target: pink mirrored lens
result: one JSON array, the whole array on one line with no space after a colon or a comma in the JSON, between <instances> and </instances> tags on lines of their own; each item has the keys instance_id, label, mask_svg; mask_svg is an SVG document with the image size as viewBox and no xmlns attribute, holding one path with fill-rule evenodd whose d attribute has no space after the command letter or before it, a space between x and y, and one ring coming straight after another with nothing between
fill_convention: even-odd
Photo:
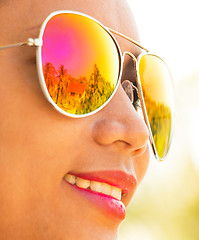
<instances>
[{"instance_id":1,"label":"pink mirrored lens","mask_svg":"<svg viewBox=\"0 0 199 240\"><path fill-rule=\"evenodd\" d=\"M84 16L72 13L62 13L54 16L49 20L45 28L43 35L42 57L43 73L47 90L54 103L59 106L62 110L72 114L85 114L94 111L103 105L109 98L112 94L117 84L120 70L120 58L118 49L114 41L108 32L94 20Z\"/></svg>"}]
</instances>

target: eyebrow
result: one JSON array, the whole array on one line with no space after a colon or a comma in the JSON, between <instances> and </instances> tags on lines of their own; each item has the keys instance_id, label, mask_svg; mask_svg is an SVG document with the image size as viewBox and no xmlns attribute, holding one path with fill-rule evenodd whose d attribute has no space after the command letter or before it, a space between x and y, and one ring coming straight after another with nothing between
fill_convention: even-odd
<instances>
[{"instance_id":1,"label":"eyebrow","mask_svg":"<svg viewBox=\"0 0 199 240\"><path fill-rule=\"evenodd\" d=\"M41 25L36 25L25 29L26 32L37 29L40 29Z\"/></svg>"}]
</instances>

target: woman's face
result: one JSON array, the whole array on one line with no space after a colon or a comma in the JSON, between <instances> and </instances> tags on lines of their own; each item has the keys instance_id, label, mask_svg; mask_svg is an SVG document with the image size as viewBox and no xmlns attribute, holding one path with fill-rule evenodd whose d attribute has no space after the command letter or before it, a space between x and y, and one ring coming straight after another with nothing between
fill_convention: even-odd
<instances>
[{"instance_id":1,"label":"woman's face","mask_svg":"<svg viewBox=\"0 0 199 240\"><path fill-rule=\"evenodd\" d=\"M118 228L125 215L125 208L129 203L148 166L149 154L147 145L148 133L145 124L132 105L129 99L121 86L107 106L97 113L89 117L78 119L67 117L56 111L45 98L42 93L39 84L35 61L35 48L19 47L0 51L0 74L1 78L0 93L1 106L0 111L0 177L0 231L1 239L23 239L52 240L77 239L81 240L90 239L116 239ZM129 8L124 1L120 0L99 1L61 0L26 1L22 0L19 5L18 1L2 2L1 9L1 32L0 41L2 45L25 40L29 37L37 37L39 33L39 27L50 12L58 10L75 10L88 14L100 21L105 25L136 39L137 33ZM76 179L76 183L93 185L93 189L107 191L106 194L100 194L90 190L83 190L67 182L64 177L67 173L90 181ZM123 50L138 53L136 48L123 39L117 39ZM112 194L119 199L122 190L121 201L109 196ZM127 66L124 66L124 70L128 78Z\"/></svg>"}]
</instances>

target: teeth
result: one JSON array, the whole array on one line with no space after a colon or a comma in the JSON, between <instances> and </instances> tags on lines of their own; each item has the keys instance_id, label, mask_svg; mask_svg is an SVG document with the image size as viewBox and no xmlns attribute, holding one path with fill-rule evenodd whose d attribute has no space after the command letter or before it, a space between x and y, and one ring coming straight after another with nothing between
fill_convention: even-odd
<instances>
[{"instance_id":1,"label":"teeth","mask_svg":"<svg viewBox=\"0 0 199 240\"><path fill-rule=\"evenodd\" d=\"M111 186L105 183L102 183L102 193L106 194L107 195L111 195Z\"/></svg>"},{"instance_id":2,"label":"teeth","mask_svg":"<svg viewBox=\"0 0 199 240\"><path fill-rule=\"evenodd\" d=\"M116 187L112 187L111 196L117 199L121 200L121 189Z\"/></svg>"},{"instance_id":3,"label":"teeth","mask_svg":"<svg viewBox=\"0 0 199 240\"><path fill-rule=\"evenodd\" d=\"M87 180L77 177L76 180L76 185L81 188L87 189L90 185L90 181L88 180Z\"/></svg>"},{"instance_id":4,"label":"teeth","mask_svg":"<svg viewBox=\"0 0 199 240\"><path fill-rule=\"evenodd\" d=\"M90 184L90 186L91 190L99 192L102 192L102 184L99 182L95 181L91 181Z\"/></svg>"},{"instance_id":5,"label":"teeth","mask_svg":"<svg viewBox=\"0 0 199 240\"><path fill-rule=\"evenodd\" d=\"M70 174L66 174L64 178L65 180L72 184L75 184L76 182L76 177L75 176Z\"/></svg>"},{"instance_id":6,"label":"teeth","mask_svg":"<svg viewBox=\"0 0 199 240\"><path fill-rule=\"evenodd\" d=\"M108 195L113 197L119 200L121 200L122 189L112 186L106 183L103 183L95 181L91 181L83 179L79 177L75 177L75 176L70 174L66 174L64 177L65 180L70 183L84 189L90 189L94 191Z\"/></svg>"}]
</instances>

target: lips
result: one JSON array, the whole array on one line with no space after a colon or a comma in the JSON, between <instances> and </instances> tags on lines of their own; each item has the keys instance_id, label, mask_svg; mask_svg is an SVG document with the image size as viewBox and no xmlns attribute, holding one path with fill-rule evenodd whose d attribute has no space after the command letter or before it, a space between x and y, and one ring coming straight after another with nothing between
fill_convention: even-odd
<instances>
[{"instance_id":1,"label":"lips","mask_svg":"<svg viewBox=\"0 0 199 240\"><path fill-rule=\"evenodd\" d=\"M121 200L121 197L122 189L108 184L103 182L93 181L92 181L78 177L74 176L76 175L66 174L64 177L65 180L70 183L77 186L78 187L84 189L92 190L93 191L104 194L110 196L119 200Z\"/></svg>"},{"instance_id":2,"label":"lips","mask_svg":"<svg viewBox=\"0 0 199 240\"><path fill-rule=\"evenodd\" d=\"M123 202L123 198L130 193L134 191L137 185L137 181L133 175L129 175L121 171L99 171L101 172L78 173L67 173L64 177L65 182L69 184L73 189L91 201L101 210L106 214L117 217L122 220L125 218L126 212L126 208Z\"/></svg>"}]
</instances>

